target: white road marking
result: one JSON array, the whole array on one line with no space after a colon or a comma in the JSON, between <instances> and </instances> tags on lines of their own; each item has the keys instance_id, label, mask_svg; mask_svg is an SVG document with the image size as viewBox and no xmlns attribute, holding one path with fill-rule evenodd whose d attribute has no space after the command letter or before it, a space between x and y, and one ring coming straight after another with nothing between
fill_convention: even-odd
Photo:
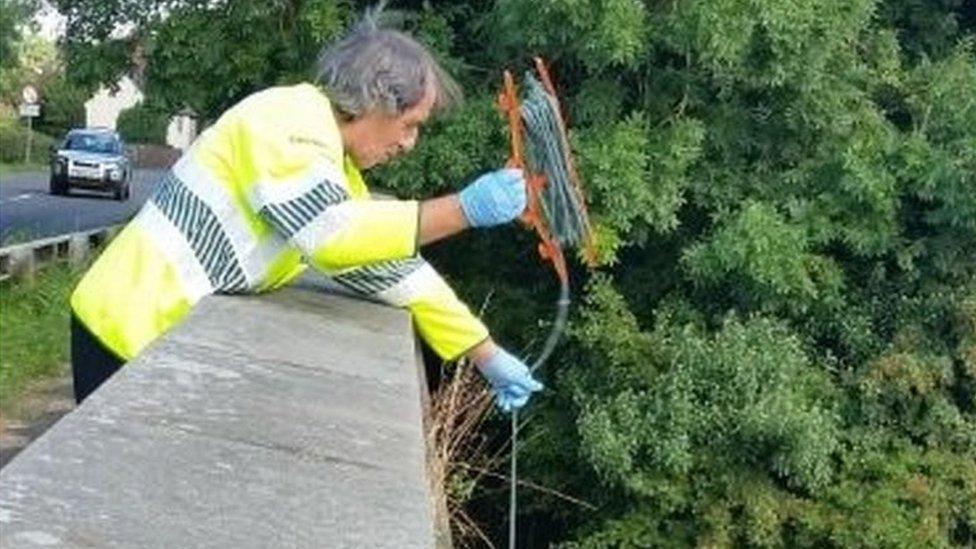
<instances>
[{"instance_id":1,"label":"white road marking","mask_svg":"<svg viewBox=\"0 0 976 549\"><path fill-rule=\"evenodd\" d=\"M15 196L11 198L0 202L0 204L10 203L24 200L32 197L35 195L32 193L24 193Z\"/></svg>"}]
</instances>

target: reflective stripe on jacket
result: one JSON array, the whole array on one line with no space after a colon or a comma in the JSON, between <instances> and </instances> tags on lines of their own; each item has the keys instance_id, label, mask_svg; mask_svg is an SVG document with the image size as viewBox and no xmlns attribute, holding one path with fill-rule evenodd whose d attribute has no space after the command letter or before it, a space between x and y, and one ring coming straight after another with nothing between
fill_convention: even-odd
<instances>
[{"instance_id":1,"label":"reflective stripe on jacket","mask_svg":"<svg viewBox=\"0 0 976 549\"><path fill-rule=\"evenodd\" d=\"M70 300L75 315L111 350L127 361L179 321L203 296L214 293L256 293L277 288L296 278L308 263L351 290L409 309L420 334L442 358L455 358L489 336L486 328L455 295L440 275L417 254L419 204L415 201L371 200L362 176L343 150L340 133L327 98L313 85L305 84L259 91L233 107L201 135L172 168L144 207L107 247L79 283Z\"/></svg>"}]
</instances>

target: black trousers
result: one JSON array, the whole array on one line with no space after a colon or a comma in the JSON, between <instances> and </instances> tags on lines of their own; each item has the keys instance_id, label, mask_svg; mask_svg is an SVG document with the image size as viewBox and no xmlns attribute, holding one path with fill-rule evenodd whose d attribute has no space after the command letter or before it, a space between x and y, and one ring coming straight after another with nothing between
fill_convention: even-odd
<instances>
[{"instance_id":1,"label":"black trousers","mask_svg":"<svg viewBox=\"0 0 976 549\"><path fill-rule=\"evenodd\" d=\"M88 329L85 325L72 314L71 321L71 353L74 393L76 401L79 404L122 366L125 362L102 344Z\"/></svg>"}]
</instances>

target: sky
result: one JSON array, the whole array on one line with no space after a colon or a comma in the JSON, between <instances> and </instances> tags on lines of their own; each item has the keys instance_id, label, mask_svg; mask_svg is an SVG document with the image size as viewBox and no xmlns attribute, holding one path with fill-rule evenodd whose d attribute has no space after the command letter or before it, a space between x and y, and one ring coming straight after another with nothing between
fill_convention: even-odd
<instances>
[{"instance_id":1,"label":"sky","mask_svg":"<svg viewBox=\"0 0 976 549\"><path fill-rule=\"evenodd\" d=\"M48 1L44 0L41 3L41 7L35 16L34 21L37 25L39 35L48 40L55 41L65 34L67 18L61 14ZM112 34L113 37L124 36L132 30L132 25L128 24L117 27Z\"/></svg>"},{"instance_id":2,"label":"sky","mask_svg":"<svg viewBox=\"0 0 976 549\"><path fill-rule=\"evenodd\" d=\"M65 33L66 18L59 13L55 8L46 1L42 3L42 7L36 15L34 19L38 26L38 33L45 38L54 41Z\"/></svg>"}]
</instances>

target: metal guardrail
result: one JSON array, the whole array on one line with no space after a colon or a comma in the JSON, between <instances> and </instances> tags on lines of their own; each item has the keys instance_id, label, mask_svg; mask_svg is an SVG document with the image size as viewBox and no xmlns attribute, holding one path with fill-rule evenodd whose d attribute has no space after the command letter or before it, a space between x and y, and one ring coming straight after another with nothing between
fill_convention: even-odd
<instances>
[{"instance_id":1,"label":"metal guardrail","mask_svg":"<svg viewBox=\"0 0 976 549\"><path fill-rule=\"evenodd\" d=\"M125 224L117 224L109 226L55 236L7 246L0 248L0 282L13 278L33 280L39 268L53 262L66 261L70 264L80 266L86 261L92 249L108 241L122 229Z\"/></svg>"}]
</instances>

